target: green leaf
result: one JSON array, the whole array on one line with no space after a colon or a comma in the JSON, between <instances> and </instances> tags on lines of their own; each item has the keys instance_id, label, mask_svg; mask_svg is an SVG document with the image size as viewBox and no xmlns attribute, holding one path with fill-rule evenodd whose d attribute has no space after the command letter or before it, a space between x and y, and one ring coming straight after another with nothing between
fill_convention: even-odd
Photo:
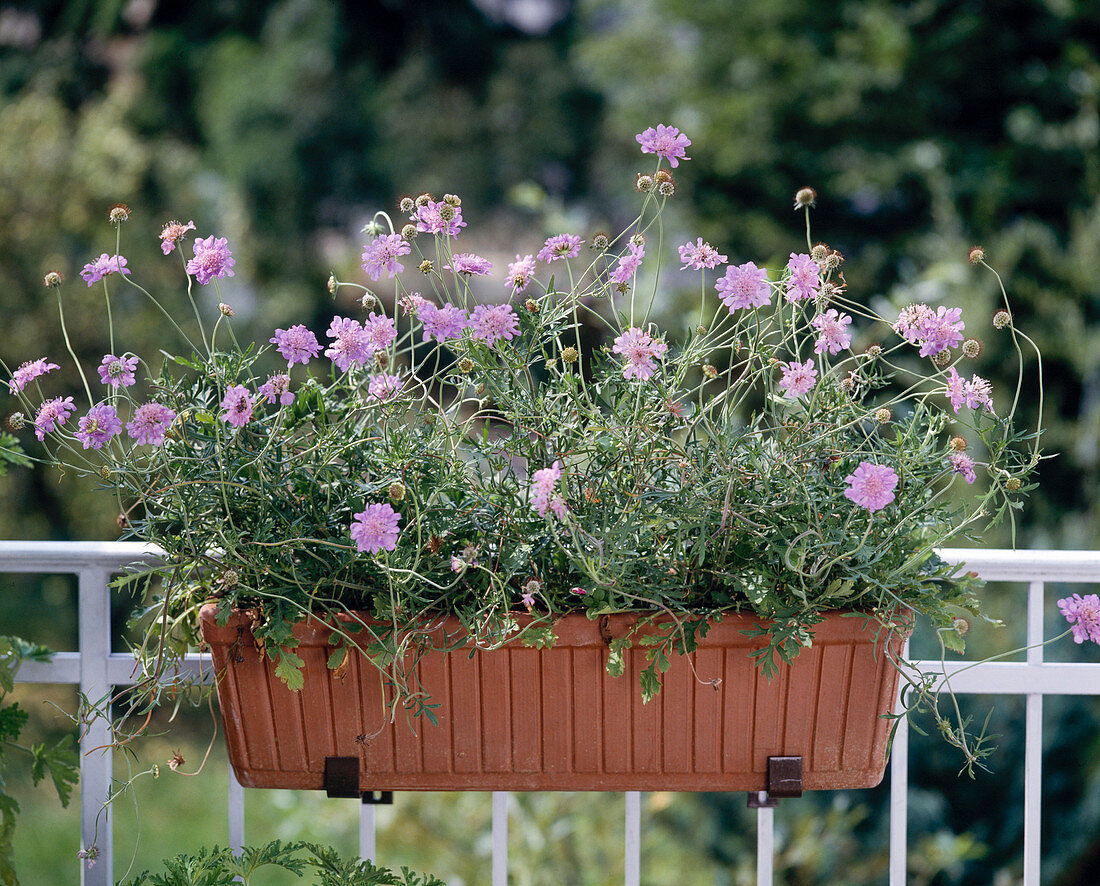
<instances>
[{"instance_id":1,"label":"green leaf","mask_svg":"<svg viewBox=\"0 0 1100 886\"><path fill-rule=\"evenodd\" d=\"M300 691L304 684L303 659L284 647L280 652L278 661L276 665L276 674L287 686L291 691Z\"/></svg>"},{"instance_id":2,"label":"green leaf","mask_svg":"<svg viewBox=\"0 0 1100 886\"><path fill-rule=\"evenodd\" d=\"M53 745L37 744L30 748L33 757L32 768L32 778L35 786L48 774L54 785L63 808L67 806L74 787L79 783L79 761L76 753L71 746L71 736L64 736Z\"/></svg>"}]
</instances>

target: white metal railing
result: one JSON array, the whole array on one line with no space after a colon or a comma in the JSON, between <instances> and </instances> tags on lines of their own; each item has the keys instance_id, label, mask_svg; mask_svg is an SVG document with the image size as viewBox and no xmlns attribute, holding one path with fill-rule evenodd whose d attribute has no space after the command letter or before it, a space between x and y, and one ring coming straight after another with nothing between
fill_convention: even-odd
<instances>
[{"instance_id":1,"label":"white metal railing","mask_svg":"<svg viewBox=\"0 0 1100 886\"><path fill-rule=\"evenodd\" d=\"M1026 662L989 662L967 669L968 662L948 662L947 674L954 692L1026 695L1024 826L1024 885L1040 886L1042 705L1043 695L1100 695L1100 664L1045 663L1042 650L1045 583L1100 583L1100 552L952 549L939 552L946 560L964 563L987 580L1028 582ZM156 561L156 550L134 543L0 541L0 573L75 574L78 578L79 652L59 652L50 663L24 662L17 676L18 682L75 684L88 699L102 698L113 686L130 684L134 665L131 655L110 652L110 614L108 581L129 564ZM89 847L113 775L107 723L97 718L81 738L81 818L82 848ZM908 756L908 729L902 720L892 749L890 811L890 885L904 886L906 877ZM625 886L639 886L641 879L641 805L638 791L625 794ZM507 886L508 794L492 793L492 885ZM87 886L110 886L113 870L110 810L100 820L97 863L91 868L81 865L81 882ZM773 880L773 810L763 807L757 817L757 886L770 886ZM244 793L230 770L228 798L229 844L236 849L244 843ZM360 806L360 854L365 858L375 858L374 806ZM205 658L191 654L184 667L193 674L201 673ZM940 663L922 662L927 669Z\"/></svg>"}]
</instances>

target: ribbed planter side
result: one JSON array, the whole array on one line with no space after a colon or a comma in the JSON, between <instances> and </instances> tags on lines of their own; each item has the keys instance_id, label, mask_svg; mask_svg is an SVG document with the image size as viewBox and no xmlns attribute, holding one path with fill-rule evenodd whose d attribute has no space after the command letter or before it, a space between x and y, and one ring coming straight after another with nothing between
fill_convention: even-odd
<instances>
[{"instance_id":1,"label":"ribbed planter side","mask_svg":"<svg viewBox=\"0 0 1100 886\"><path fill-rule=\"evenodd\" d=\"M489 652L430 653L418 664L418 677L435 703L438 727L421 718L410 724L399 706L396 722L387 722L380 673L361 656L352 654L342 677L327 669L329 629L314 621L295 627L306 672L304 689L293 693L275 676L273 664L257 652L243 614L219 628L212 603L200 614L204 639L211 647L231 763L242 786L321 790L326 756L359 757L362 790L765 790L767 757L802 755L806 790L872 787L883 779L890 722L881 716L895 709L899 676L861 619L832 614L816 628L813 645L767 682L748 655L759 643L740 634L758 621L729 615L709 631L689 661L675 655L658 697L643 705L638 676L646 663L641 648L627 653L627 672L618 679L606 674L607 650L599 624L577 614L555 623L556 642L549 651L510 646ZM635 616L617 614L604 624L611 636L622 636ZM891 641L899 652L903 637Z\"/></svg>"}]
</instances>

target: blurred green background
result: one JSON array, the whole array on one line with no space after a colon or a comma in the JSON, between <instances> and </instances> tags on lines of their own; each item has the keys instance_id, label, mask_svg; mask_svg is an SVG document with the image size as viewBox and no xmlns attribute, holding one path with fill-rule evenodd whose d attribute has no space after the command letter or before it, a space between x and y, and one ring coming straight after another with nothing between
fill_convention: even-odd
<instances>
[{"instance_id":1,"label":"blurred green background","mask_svg":"<svg viewBox=\"0 0 1100 886\"><path fill-rule=\"evenodd\" d=\"M63 365L54 388L78 388L42 274L61 270L73 347L92 366L107 349L100 302L77 276L84 262L115 246L106 208L121 200L135 210L123 229L123 253L144 283L171 305L184 309L177 257L161 257L157 235L168 219L195 220L200 235L227 236L238 265L221 293L236 309L238 333L266 340L277 325L324 326L334 308L324 285L329 273L366 283L359 266L361 226L404 193L453 191L463 197L465 246L503 264L555 232L613 229L633 218L632 176L643 166L632 135L661 121L693 138L668 223L670 244L702 236L735 261L777 265L804 240L791 197L804 184L818 189L814 236L844 253L848 292L887 313L915 300L963 306L968 332L986 342L982 368L1004 392L1016 369L988 321L997 305L995 281L964 260L976 242L1008 282L1017 322L1045 351L1047 460L1020 527L1021 548L1097 548L1100 421L1100 4L1062 0L783 0L433 0L159 3L154 0L61 0L0 4L0 355L11 367L44 354ZM1022 702L999 700L991 728L1001 736L992 774L956 779L957 761L938 740L913 738L910 883L1011 885L1020 879ZM1045 709L1043 884L1094 884L1100 857L1100 710L1094 701L1048 698ZM514 797L511 834L515 883L621 883L622 797L548 794ZM645 798L645 882L744 883L752 873L754 826L741 794L651 795ZM785 802L778 817L781 883L885 883L885 793L881 790ZM139 750L135 772L160 762L162 777L139 779L139 870L165 855L225 840L221 758L195 779L163 771L176 746L197 762L209 738L209 715L199 712ZM380 861L416 864L458 884L488 880L488 795L405 795L380 815ZM118 537L112 502L89 485L41 466L0 477L0 538L100 539ZM355 804L282 794L249 797L249 838L312 836L355 849ZM65 579L28 580L0 576L0 629L72 649L74 594ZM78 819L21 783L24 814L15 848L27 883L70 883L72 860L44 850L40 834L56 833L77 849ZM116 336L126 349L146 354L178 345L157 315L120 289ZM42 688L19 690L39 735L65 730ZM1022 589L991 587L991 611L1020 625ZM669 289L660 308L662 325L681 329L679 292ZM1015 646L1012 630L977 637L972 653ZM120 835L118 876L125 870L127 838ZM1024 375L1033 392L1038 368L1029 362ZM1035 416L1036 397L1027 393L1023 415ZM4 416L15 405L0 391ZM989 704L971 702L979 720Z\"/></svg>"}]
</instances>

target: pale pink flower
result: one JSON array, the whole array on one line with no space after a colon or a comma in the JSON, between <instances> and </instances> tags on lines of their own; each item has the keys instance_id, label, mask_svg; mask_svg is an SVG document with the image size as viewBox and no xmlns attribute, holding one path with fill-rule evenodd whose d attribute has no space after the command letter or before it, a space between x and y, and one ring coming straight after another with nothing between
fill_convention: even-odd
<instances>
[{"instance_id":1,"label":"pale pink flower","mask_svg":"<svg viewBox=\"0 0 1100 886\"><path fill-rule=\"evenodd\" d=\"M350 530L350 534L360 552L378 553L383 550L390 551L395 550L399 533L398 526L401 516L388 504L368 504L362 512L355 514Z\"/></svg>"},{"instance_id":2,"label":"pale pink flower","mask_svg":"<svg viewBox=\"0 0 1100 886\"><path fill-rule=\"evenodd\" d=\"M625 287L633 277L644 258L645 253L644 244L629 243L629 253L620 257L617 265L610 275L610 282Z\"/></svg>"},{"instance_id":3,"label":"pale pink flower","mask_svg":"<svg viewBox=\"0 0 1100 886\"><path fill-rule=\"evenodd\" d=\"M423 341L427 342L433 338L440 343L459 337L464 329L469 325L467 313L462 309L456 306L450 305L439 307L428 301L419 307L418 316L423 325Z\"/></svg>"},{"instance_id":4,"label":"pale pink flower","mask_svg":"<svg viewBox=\"0 0 1100 886\"><path fill-rule=\"evenodd\" d=\"M585 241L578 236L570 234L561 234L548 238L545 242L544 246L537 255L538 261L549 262L574 257L579 254L580 247Z\"/></svg>"},{"instance_id":5,"label":"pale pink flower","mask_svg":"<svg viewBox=\"0 0 1100 886\"><path fill-rule=\"evenodd\" d=\"M681 267L682 271L690 268L695 270L712 269L727 261L727 256L719 254L711 245L698 238L695 244L689 242L678 247L680 259L685 264Z\"/></svg>"},{"instance_id":6,"label":"pale pink flower","mask_svg":"<svg viewBox=\"0 0 1100 886\"><path fill-rule=\"evenodd\" d=\"M969 484L973 484L976 479L973 460L963 452L955 452L948 457L952 467L953 473L958 473L963 475L965 481Z\"/></svg>"},{"instance_id":7,"label":"pale pink flower","mask_svg":"<svg viewBox=\"0 0 1100 886\"><path fill-rule=\"evenodd\" d=\"M185 225L177 221L171 221L166 224L159 236L162 242L161 247L164 255L170 254L175 248L179 240L189 231L195 230L195 225L193 221L190 221Z\"/></svg>"},{"instance_id":8,"label":"pale pink flower","mask_svg":"<svg viewBox=\"0 0 1100 886\"><path fill-rule=\"evenodd\" d=\"M81 272L81 276L89 287L106 276L115 273L125 276L131 273L127 267L127 260L120 255L111 255L104 252L98 259L85 265Z\"/></svg>"},{"instance_id":9,"label":"pale pink flower","mask_svg":"<svg viewBox=\"0 0 1100 886\"><path fill-rule=\"evenodd\" d=\"M134 412L130 421L126 425L126 429L132 439L139 444L161 445L164 441L167 430L176 417L176 413L170 408L154 402L150 402L139 406Z\"/></svg>"},{"instance_id":10,"label":"pale pink flower","mask_svg":"<svg viewBox=\"0 0 1100 886\"><path fill-rule=\"evenodd\" d=\"M288 367L292 367L296 363L307 364L311 358L316 357L320 350L320 345L314 333L302 324L298 324L288 329L276 329L273 337L270 342L276 345L279 353L288 363Z\"/></svg>"},{"instance_id":11,"label":"pale pink flower","mask_svg":"<svg viewBox=\"0 0 1100 886\"><path fill-rule=\"evenodd\" d=\"M228 388L220 405L224 411L221 416L224 421L238 428L243 426L250 421L254 408L254 403L251 395L245 385L236 385Z\"/></svg>"},{"instance_id":12,"label":"pale pink flower","mask_svg":"<svg viewBox=\"0 0 1100 886\"><path fill-rule=\"evenodd\" d=\"M9 385L10 394L14 394L24 389L28 383L60 367L56 364L49 363L45 357L24 363L13 372Z\"/></svg>"},{"instance_id":13,"label":"pale pink flower","mask_svg":"<svg viewBox=\"0 0 1100 886\"><path fill-rule=\"evenodd\" d=\"M843 493L849 500L873 513L883 508L895 499L894 490L898 481L898 477L894 470L888 466L862 461L855 471L844 480L850 485Z\"/></svg>"},{"instance_id":14,"label":"pale pink flower","mask_svg":"<svg viewBox=\"0 0 1100 886\"><path fill-rule=\"evenodd\" d=\"M783 364L783 374L779 384L784 390L786 398L797 399L812 389L817 382L817 372L812 360L808 360L803 364L794 361Z\"/></svg>"},{"instance_id":15,"label":"pale pink flower","mask_svg":"<svg viewBox=\"0 0 1100 886\"><path fill-rule=\"evenodd\" d=\"M519 334L518 318L510 305L503 304L491 306L480 305L475 308L470 320L471 333L475 339L483 340L490 348L500 339L511 340Z\"/></svg>"},{"instance_id":16,"label":"pale pink flower","mask_svg":"<svg viewBox=\"0 0 1100 886\"><path fill-rule=\"evenodd\" d=\"M440 209L448 204L442 201L438 202L428 201L425 205L417 207L410 219L415 222L418 231L449 236L456 239L459 232L466 224L462 217L462 211L460 206L450 206L448 212L453 209L453 216L448 220L444 219Z\"/></svg>"},{"instance_id":17,"label":"pale pink flower","mask_svg":"<svg viewBox=\"0 0 1100 886\"><path fill-rule=\"evenodd\" d=\"M848 328L852 321L852 317L847 314L838 314L838 310L830 309L824 314L816 316L811 324L821 334L815 344L815 353L819 354L827 350L830 355L835 355L844 349L849 347L851 342L851 335Z\"/></svg>"},{"instance_id":18,"label":"pale pink flower","mask_svg":"<svg viewBox=\"0 0 1100 886\"><path fill-rule=\"evenodd\" d=\"M1090 640L1100 646L1100 596L1094 594L1083 596L1074 593L1072 596L1058 600L1057 604L1061 613L1072 627L1074 642L1080 644Z\"/></svg>"},{"instance_id":19,"label":"pale pink flower","mask_svg":"<svg viewBox=\"0 0 1100 886\"><path fill-rule=\"evenodd\" d=\"M135 371L139 362L137 357L118 357L108 354L103 357L100 365L97 370L102 382L115 388L132 386L135 382Z\"/></svg>"},{"instance_id":20,"label":"pale pink flower","mask_svg":"<svg viewBox=\"0 0 1100 886\"><path fill-rule=\"evenodd\" d=\"M379 280L384 274L388 274L391 279L404 270L404 266L398 261L400 257L411 253L411 247L398 233L377 236L371 243L364 246L364 251L361 256L363 270L375 281Z\"/></svg>"},{"instance_id":21,"label":"pale pink flower","mask_svg":"<svg viewBox=\"0 0 1100 886\"><path fill-rule=\"evenodd\" d=\"M626 362L623 372L624 378L633 378L644 381L651 378L656 368L655 360L664 357L667 351L667 344L660 339L654 339L646 331L633 326L615 339L612 351L622 356Z\"/></svg>"},{"instance_id":22,"label":"pale pink flower","mask_svg":"<svg viewBox=\"0 0 1100 886\"><path fill-rule=\"evenodd\" d=\"M375 351L366 332L357 320L335 316L327 332L328 336L334 340L331 346L325 350L325 355L342 371L346 370L354 363L364 364L373 357Z\"/></svg>"},{"instance_id":23,"label":"pale pink flower","mask_svg":"<svg viewBox=\"0 0 1100 886\"><path fill-rule=\"evenodd\" d=\"M79 420L78 429L74 434L75 438L81 441L84 449L101 449L110 439L122 432L122 425L116 411L112 406L105 404L100 404L91 408L88 414Z\"/></svg>"},{"instance_id":24,"label":"pale pink flower","mask_svg":"<svg viewBox=\"0 0 1100 886\"><path fill-rule=\"evenodd\" d=\"M655 128L651 127L636 135L636 141L640 144L642 153L655 154L667 160L672 168L677 168L680 159L689 160L685 153L685 148L691 145L691 141L675 127L660 124Z\"/></svg>"},{"instance_id":25,"label":"pale pink flower","mask_svg":"<svg viewBox=\"0 0 1100 886\"><path fill-rule=\"evenodd\" d=\"M752 261L741 265L727 267L724 276L718 279L714 288L719 292L721 301L727 306L731 313L735 310L751 307L764 307L770 303L771 292L766 269L758 268Z\"/></svg>"},{"instance_id":26,"label":"pale pink flower","mask_svg":"<svg viewBox=\"0 0 1100 886\"><path fill-rule=\"evenodd\" d=\"M789 275L785 280L786 300L791 303L814 297L820 289L820 268L809 255L791 253L788 265Z\"/></svg>"},{"instance_id":27,"label":"pale pink flower","mask_svg":"<svg viewBox=\"0 0 1100 886\"><path fill-rule=\"evenodd\" d=\"M394 320L387 316L371 313L364 322L363 327L366 338L372 353L378 353L387 350L397 337L397 332Z\"/></svg>"},{"instance_id":28,"label":"pale pink flower","mask_svg":"<svg viewBox=\"0 0 1100 886\"><path fill-rule=\"evenodd\" d=\"M368 383L368 401L383 402L395 398L400 391L403 383L399 375L380 373L371 376Z\"/></svg>"},{"instance_id":29,"label":"pale pink flower","mask_svg":"<svg viewBox=\"0 0 1100 886\"><path fill-rule=\"evenodd\" d=\"M38 441L44 441L46 433L53 432L66 422L68 418L76 410L72 396L63 399L59 397L44 401L39 408L35 421L35 433Z\"/></svg>"},{"instance_id":30,"label":"pale pink flower","mask_svg":"<svg viewBox=\"0 0 1100 886\"><path fill-rule=\"evenodd\" d=\"M557 484L561 477L560 462L554 461L551 467L541 469L535 472L532 477L531 497L532 507L538 512L540 516L545 517L548 509L560 519L564 520L568 510L562 497L556 490Z\"/></svg>"},{"instance_id":31,"label":"pale pink flower","mask_svg":"<svg viewBox=\"0 0 1100 886\"><path fill-rule=\"evenodd\" d=\"M289 389L290 376L285 373L270 375L265 383L259 387L258 391L264 402L273 404L277 401L283 406L288 406L294 402L295 396Z\"/></svg>"},{"instance_id":32,"label":"pale pink flower","mask_svg":"<svg viewBox=\"0 0 1100 886\"><path fill-rule=\"evenodd\" d=\"M215 279L235 276L233 269L235 261L228 247L226 238L215 238L213 235L204 239L198 239L193 243L194 257L186 263L186 273L194 276L197 282L204 285Z\"/></svg>"},{"instance_id":33,"label":"pale pink flower","mask_svg":"<svg viewBox=\"0 0 1100 886\"><path fill-rule=\"evenodd\" d=\"M472 253L458 253L453 256L453 265L449 264L444 266L444 270L452 270L456 273L464 274L468 276L485 276L491 274L492 266L491 261Z\"/></svg>"},{"instance_id":34,"label":"pale pink flower","mask_svg":"<svg viewBox=\"0 0 1100 886\"><path fill-rule=\"evenodd\" d=\"M534 273L536 265L535 257L531 254L522 257L517 254L515 262L509 263L506 284L510 286L514 294L522 293L528 287L531 277Z\"/></svg>"}]
</instances>

